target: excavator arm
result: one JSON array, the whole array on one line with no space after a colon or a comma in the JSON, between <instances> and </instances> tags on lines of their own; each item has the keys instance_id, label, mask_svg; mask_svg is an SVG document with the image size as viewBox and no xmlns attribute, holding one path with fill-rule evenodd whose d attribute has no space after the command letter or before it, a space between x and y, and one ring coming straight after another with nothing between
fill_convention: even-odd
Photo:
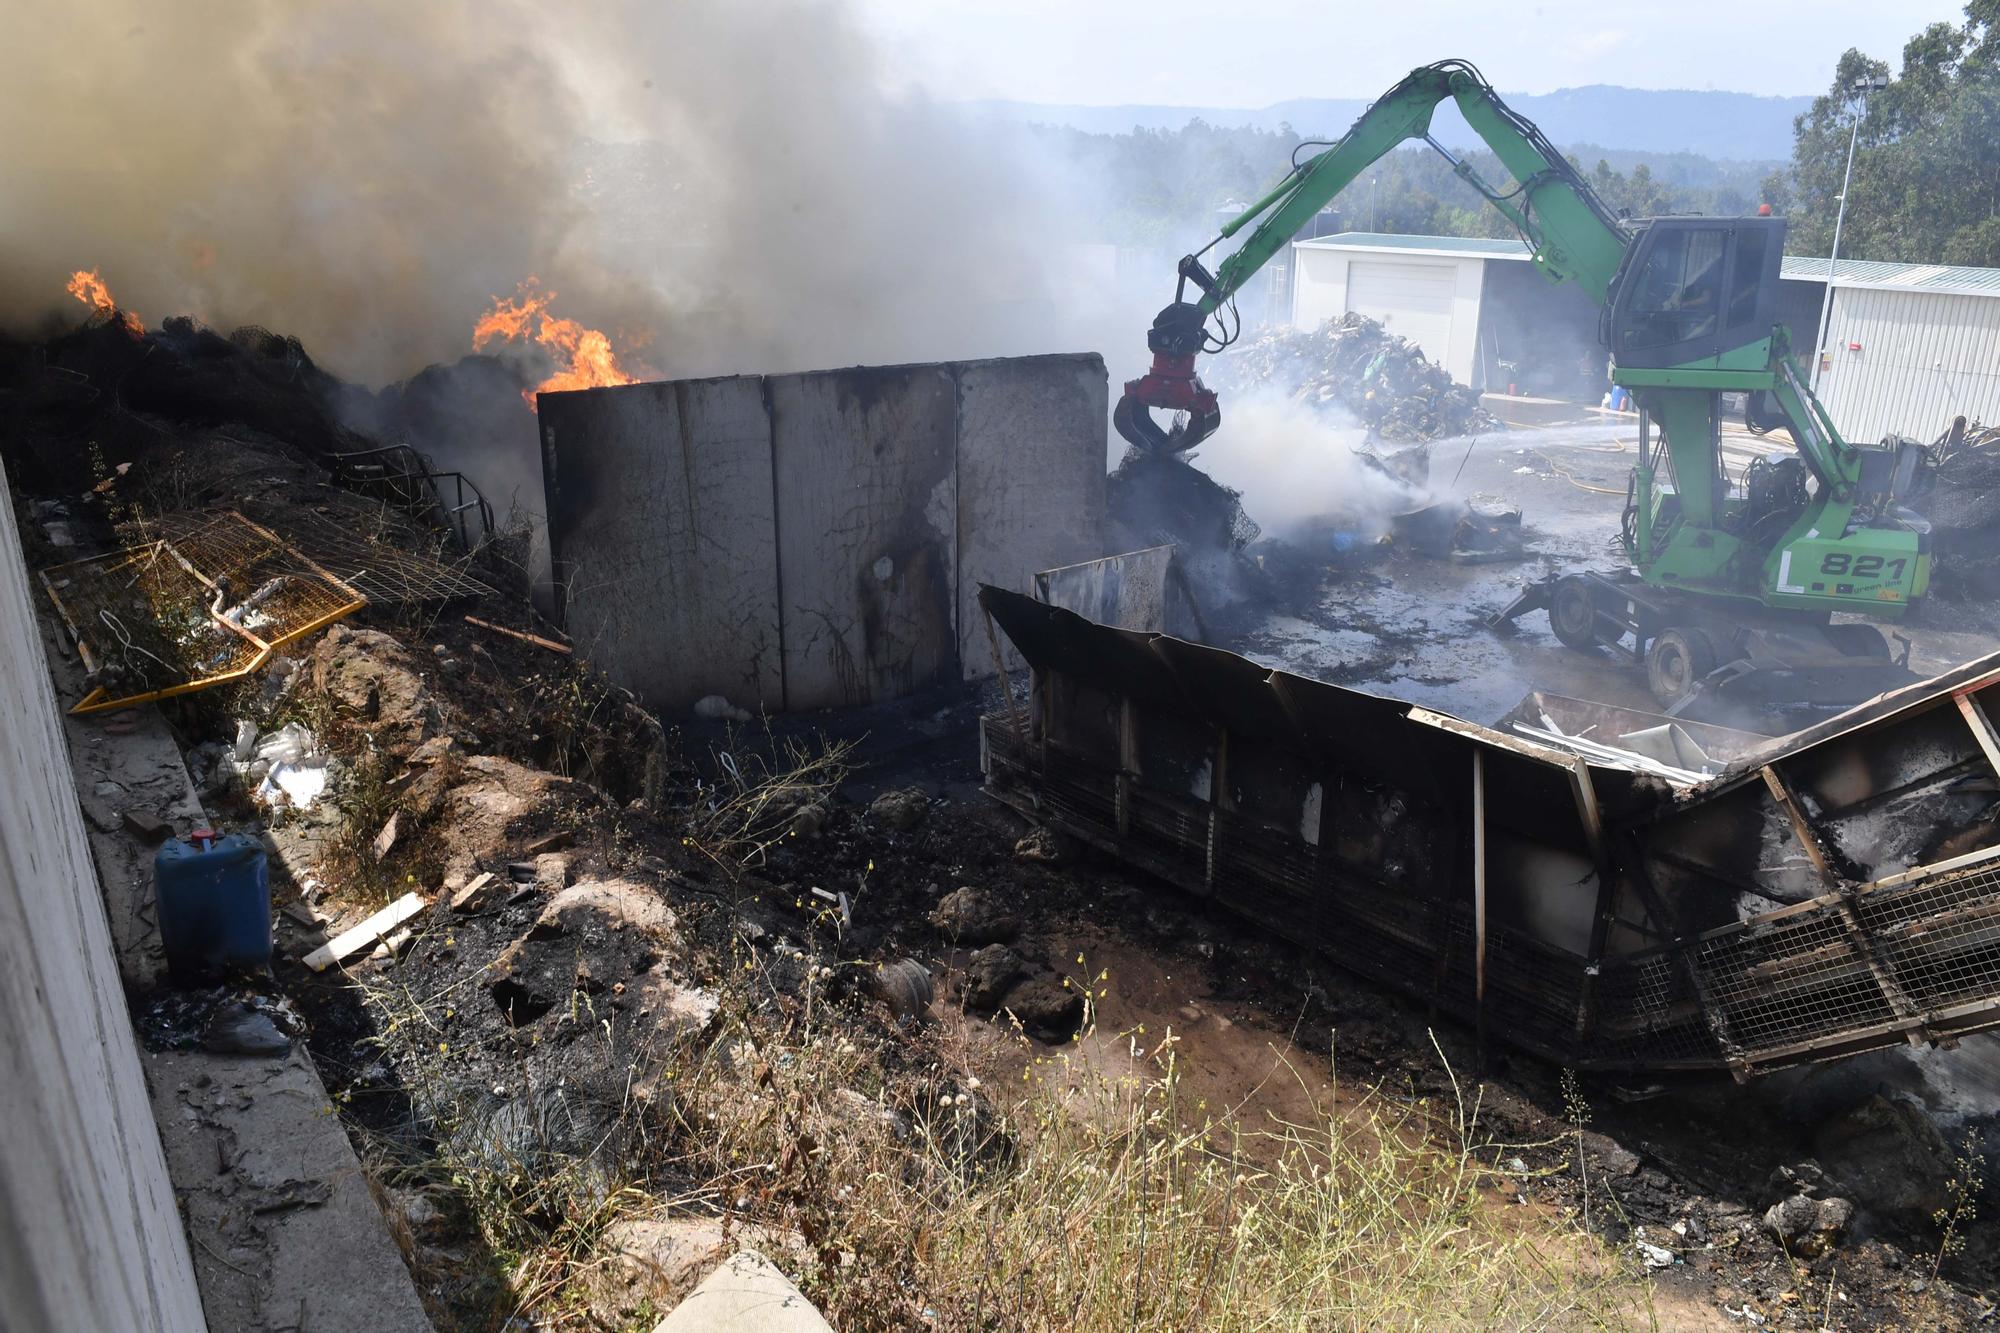
<instances>
[{"instance_id":1,"label":"excavator arm","mask_svg":"<svg viewBox=\"0 0 2000 1333\"><path fill-rule=\"evenodd\" d=\"M1926 593L1931 565L1928 524L1904 505L1926 491L1929 460L1921 446L1899 441L1859 448L1841 439L1829 414L1800 378L1778 307L1785 223L1779 218L1660 217L1630 221L1614 216L1573 166L1532 124L1508 109L1471 64L1455 59L1417 69L1370 107L1341 139L1301 162L1200 252L1181 260L1175 301L1158 314L1148 336L1153 367L1126 387L1113 416L1118 432L1142 452L1170 454L1192 449L1220 426L1220 405L1195 372L1195 359L1234 340L1232 297L1325 205L1381 156L1420 138L1515 226L1539 271L1554 284L1574 283L1601 307L1601 336L1614 361L1613 382L1633 391L1640 410L1638 449L1621 530L1632 579L1576 574L1528 589L1501 617L1544 606L1558 639L1579 648L1630 639L1663 703L1677 707L1715 678L1815 681L1832 691L1834 677L1812 676L1833 661L1838 679L1867 697L1883 688L1871 671L1887 658L1887 641L1867 627L1828 624L1832 612L1894 620ZM1772 404L1800 455L1789 467L1759 459L1733 484L1725 471L1720 435L1725 393ZM1432 135L1432 114L1449 97L1516 184L1504 191L1487 182ZM1211 274L1201 260L1207 251L1247 230L1247 237ZM1155 409L1186 414L1170 431L1153 421Z\"/></svg>"},{"instance_id":2,"label":"excavator arm","mask_svg":"<svg viewBox=\"0 0 2000 1333\"><path fill-rule=\"evenodd\" d=\"M1235 338L1223 315L1242 286L1288 243L1306 222L1376 161L1406 142L1422 139L1452 163L1454 171L1508 218L1527 244L1536 267L1553 282L1576 282L1599 303L1606 299L1626 254L1630 233L1558 150L1532 124L1508 109L1471 63L1449 59L1414 71L1368 108L1340 140L1294 167L1272 190L1225 226L1209 247L1180 261L1176 300L1157 315L1147 340L1154 359L1148 374L1127 383L1113 420L1120 434L1142 450L1171 453L1191 449L1218 428L1221 416L1215 394L1202 385L1193 367L1196 355L1220 350ZM1492 186L1430 135L1432 113L1449 97L1519 185L1505 193ZM1249 228L1249 235L1211 274L1200 255ZM1150 417L1153 409L1188 413L1187 421L1165 431Z\"/></svg>"}]
</instances>

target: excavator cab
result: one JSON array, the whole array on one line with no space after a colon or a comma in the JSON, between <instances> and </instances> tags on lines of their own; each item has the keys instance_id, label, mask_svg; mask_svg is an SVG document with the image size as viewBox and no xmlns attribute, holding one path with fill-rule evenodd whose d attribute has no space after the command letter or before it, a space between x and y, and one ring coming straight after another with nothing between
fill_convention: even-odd
<instances>
[{"instance_id":1,"label":"excavator cab","mask_svg":"<svg viewBox=\"0 0 2000 1333\"><path fill-rule=\"evenodd\" d=\"M1678 217L1644 221L1613 283L1611 298L1604 308L1602 338L1621 367L1651 369L1756 370L1769 364L1768 340L1777 321L1777 297L1786 220L1773 217L1710 218Z\"/></svg>"}]
</instances>

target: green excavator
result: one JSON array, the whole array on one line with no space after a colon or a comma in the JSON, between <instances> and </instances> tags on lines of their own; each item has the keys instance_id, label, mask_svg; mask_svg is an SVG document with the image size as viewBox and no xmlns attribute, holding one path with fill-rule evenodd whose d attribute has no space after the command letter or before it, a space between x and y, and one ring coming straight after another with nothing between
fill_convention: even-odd
<instances>
[{"instance_id":1,"label":"green excavator","mask_svg":"<svg viewBox=\"0 0 2000 1333\"><path fill-rule=\"evenodd\" d=\"M1195 357L1230 345L1234 294L1318 212L1372 163L1407 141L1422 139L1519 230L1537 270L1553 284L1574 283L1600 305L1600 337L1612 355L1612 382L1629 390L1640 412L1638 458L1630 476L1621 534L1628 570L1572 574L1532 584L1494 622L1546 608L1554 635L1572 649L1622 649L1645 667L1654 694L1672 713L1704 697L1788 710L1840 708L1913 678L1874 625L1831 621L1835 612L1894 622L1926 595L1931 567L1929 526L1911 507L1928 489L1931 463L1923 447L1903 440L1862 447L1843 440L1797 368L1790 331L1775 320L1785 221L1774 216L1620 218L1534 125L1508 108L1471 63L1454 59L1417 69L1366 110L1340 140L1295 163L1283 180L1179 266L1176 296L1150 328L1151 371L1126 385L1113 422L1126 441L1153 455L1188 451L1219 427L1219 402L1194 371ZM1733 485L1722 460L1723 395L1741 393L1754 424L1790 432L1796 455L1751 463ZM1505 191L1488 183L1431 135L1432 112L1449 98L1516 182ZM1249 227L1248 238L1210 273L1202 255ZM1153 420L1154 410L1179 414L1169 429Z\"/></svg>"}]
</instances>

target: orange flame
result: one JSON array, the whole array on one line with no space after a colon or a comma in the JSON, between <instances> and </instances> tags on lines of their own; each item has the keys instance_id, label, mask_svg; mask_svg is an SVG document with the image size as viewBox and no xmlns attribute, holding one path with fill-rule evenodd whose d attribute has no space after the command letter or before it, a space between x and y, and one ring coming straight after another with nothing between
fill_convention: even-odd
<instances>
[{"instance_id":1,"label":"orange flame","mask_svg":"<svg viewBox=\"0 0 2000 1333\"><path fill-rule=\"evenodd\" d=\"M92 307L95 312L120 323L130 335L136 338L144 334L144 323L134 314L119 310L106 283L96 269L74 272L66 285L67 292L81 302Z\"/></svg>"},{"instance_id":2,"label":"orange flame","mask_svg":"<svg viewBox=\"0 0 2000 1333\"><path fill-rule=\"evenodd\" d=\"M521 283L514 298L496 298L493 307L475 322L472 341L474 351L483 351L496 342L530 341L542 347L556 365L552 373L535 387L522 391L524 400L532 411L536 393L629 384L636 379L620 365L606 333L549 312L556 293L540 291L538 280L532 276Z\"/></svg>"}]
</instances>

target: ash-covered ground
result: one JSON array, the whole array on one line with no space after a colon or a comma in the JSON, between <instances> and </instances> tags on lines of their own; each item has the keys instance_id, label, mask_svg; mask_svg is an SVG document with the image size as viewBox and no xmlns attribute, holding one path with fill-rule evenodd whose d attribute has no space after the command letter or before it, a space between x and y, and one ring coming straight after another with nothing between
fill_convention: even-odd
<instances>
[{"instance_id":1,"label":"ash-covered ground","mask_svg":"<svg viewBox=\"0 0 2000 1333\"><path fill-rule=\"evenodd\" d=\"M1463 496L1484 497L1521 514L1524 557L1475 564L1426 556L1394 542L1363 541L1337 551L1330 536L1259 542L1246 553L1273 575L1267 596L1244 598L1208 617L1216 642L1274 666L1431 707L1469 720L1492 724L1534 689L1655 712L1642 668L1609 651L1581 654L1556 642L1541 611L1522 616L1513 635L1496 634L1486 623L1531 579L1580 570L1616 570L1622 563L1616 539L1627 477L1636 457L1637 424L1631 416L1577 409L1572 420L1438 440L1430 445L1430 479ZM1891 629L1911 640L1911 669L1926 676L2000 647L2000 620L1992 603L1934 600ZM1738 430L1724 432L1725 460L1733 476L1754 456L1789 454L1789 441ZM1196 464L1229 478L1227 425L1196 457ZM1757 728L1774 735L1787 729L1776 719Z\"/></svg>"}]
</instances>

